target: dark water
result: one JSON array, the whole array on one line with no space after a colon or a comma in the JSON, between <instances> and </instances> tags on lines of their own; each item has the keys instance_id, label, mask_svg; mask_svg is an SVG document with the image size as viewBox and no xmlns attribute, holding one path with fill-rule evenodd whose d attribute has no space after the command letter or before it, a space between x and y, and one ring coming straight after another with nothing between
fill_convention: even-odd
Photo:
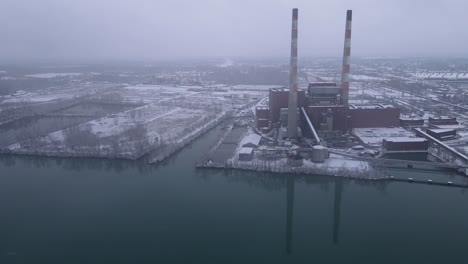
<instances>
[{"instance_id":1,"label":"dark water","mask_svg":"<svg viewBox=\"0 0 468 264\"><path fill-rule=\"evenodd\" d=\"M152 166L136 162L77 159L60 159L29 157L0 157L0 263L373 263L467 263L468 227L468 196L462 189L400 183L378 184L321 177L301 177L206 170L196 170L193 165L221 131L214 130L160 166Z\"/></svg>"}]
</instances>

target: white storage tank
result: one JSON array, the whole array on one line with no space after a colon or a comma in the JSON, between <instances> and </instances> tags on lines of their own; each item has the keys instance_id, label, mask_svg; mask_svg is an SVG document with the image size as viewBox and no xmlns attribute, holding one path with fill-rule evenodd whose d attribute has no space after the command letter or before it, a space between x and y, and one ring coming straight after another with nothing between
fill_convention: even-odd
<instances>
[{"instance_id":1,"label":"white storage tank","mask_svg":"<svg viewBox=\"0 0 468 264\"><path fill-rule=\"evenodd\" d=\"M314 147L313 145L311 158L312 162L319 163L323 163L329 156L328 150L323 146L321 145L317 145L315 146Z\"/></svg>"}]
</instances>

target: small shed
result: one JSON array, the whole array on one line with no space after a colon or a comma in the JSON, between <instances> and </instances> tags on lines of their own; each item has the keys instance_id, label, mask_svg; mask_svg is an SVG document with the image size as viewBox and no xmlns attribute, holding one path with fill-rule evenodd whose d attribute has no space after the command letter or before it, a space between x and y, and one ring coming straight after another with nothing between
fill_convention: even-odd
<instances>
[{"instance_id":1,"label":"small shed","mask_svg":"<svg viewBox=\"0 0 468 264\"><path fill-rule=\"evenodd\" d=\"M242 147L238 153L240 162L241 161L251 161L253 158L253 150L255 149L248 147Z\"/></svg>"},{"instance_id":2,"label":"small shed","mask_svg":"<svg viewBox=\"0 0 468 264\"><path fill-rule=\"evenodd\" d=\"M241 144L242 147L253 148L255 148L259 146L260 142L262 137L260 135L256 134L252 133L254 134L250 134L242 139Z\"/></svg>"}]
</instances>

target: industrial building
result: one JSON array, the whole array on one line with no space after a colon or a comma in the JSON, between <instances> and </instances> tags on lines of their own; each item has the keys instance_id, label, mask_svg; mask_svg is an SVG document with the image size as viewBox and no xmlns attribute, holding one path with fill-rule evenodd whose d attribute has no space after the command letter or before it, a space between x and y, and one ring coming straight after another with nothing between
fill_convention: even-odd
<instances>
[{"instance_id":1,"label":"industrial building","mask_svg":"<svg viewBox=\"0 0 468 264\"><path fill-rule=\"evenodd\" d=\"M307 92L297 88L297 50L298 10L293 8L292 27L290 77L289 89L271 89L269 93L269 103L268 110L264 107L256 108L256 119L257 129L264 133L279 128L285 128L287 132L287 137L293 139L297 137L299 133L303 131L305 135L310 134L318 134L322 137L334 136L343 134L354 128L391 127L400 125L400 109L389 105L349 105L348 101L349 95L349 80L350 68L352 11L348 10L346 15L345 38L343 52L343 61L341 77L341 83L329 82L313 82L308 84Z\"/></svg>"},{"instance_id":2,"label":"industrial building","mask_svg":"<svg viewBox=\"0 0 468 264\"><path fill-rule=\"evenodd\" d=\"M459 124L456 118L457 117L440 116L442 117L429 117L428 121L429 125L436 125L434 126L441 125L457 125Z\"/></svg>"},{"instance_id":3,"label":"industrial building","mask_svg":"<svg viewBox=\"0 0 468 264\"><path fill-rule=\"evenodd\" d=\"M412 138L410 137L406 137L408 138L396 138L384 139L383 141L382 148L384 152L404 152L413 151L427 152L429 147L429 141L423 138L416 137Z\"/></svg>"},{"instance_id":4,"label":"industrial building","mask_svg":"<svg viewBox=\"0 0 468 264\"><path fill-rule=\"evenodd\" d=\"M452 139L456 137L457 133L455 129L427 129L426 132L429 135L437 139L438 140L442 140L440 141Z\"/></svg>"},{"instance_id":5,"label":"industrial building","mask_svg":"<svg viewBox=\"0 0 468 264\"><path fill-rule=\"evenodd\" d=\"M422 118L400 118L400 125L404 127L420 127L424 126L424 119Z\"/></svg>"}]
</instances>

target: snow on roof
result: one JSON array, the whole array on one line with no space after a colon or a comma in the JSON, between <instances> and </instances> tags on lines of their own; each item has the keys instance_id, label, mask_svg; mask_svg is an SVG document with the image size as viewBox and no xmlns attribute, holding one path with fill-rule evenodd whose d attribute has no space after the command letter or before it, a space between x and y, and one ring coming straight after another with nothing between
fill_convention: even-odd
<instances>
[{"instance_id":1,"label":"snow on roof","mask_svg":"<svg viewBox=\"0 0 468 264\"><path fill-rule=\"evenodd\" d=\"M324 146L320 145L316 145L312 147L314 148L312 149L321 150L326 149Z\"/></svg>"},{"instance_id":2,"label":"snow on roof","mask_svg":"<svg viewBox=\"0 0 468 264\"><path fill-rule=\"evenodd\" d=\"M431 119L435 119L439 120L444 119L455 119L455 117L445 116L441 116L439 117L430 117Z\"/></svg>"},{"instance_id":3,"label":"snow on roof","mask_svg":"<svg viewBox=\"0 0 468 264\"><path fill-rule=\"evenodd\" d=\"M440 128L436 129L428 129L428 130L433 132L436 133L442 133L451 132L455 130L453 129L445 129Z\"/></svg>"},{"instance_id":4,"label":"snow on roof","mask_svg":"<svg viewBox=\"0 0 468 264\"><path fill-rule=\"evenodd\" d=\"M253 152L253 148L247 147L242 147L239 151L238 153L241 154L251 154Z\"/></svg>"},{"instance_id":5,"label":"snow on roof","mask_svg":"<svg viewBox=\"0 0 468 264\"><path fill-rule=\"evenodd\" d=\"M390 108L394 108L394 106L389 104L378 104L372 105L372 104L370 105L350 105L350 108L353 109L379 109Z\"/></svg>"},{"instance_id":6,"label":"snow on roof","mask_svg":"<svg viewBox=\"0 0 468 264\"><path fill-rule=\"evenodd\" d=\"M385 141L390 142L425 142L428 140L424 138L414 137L400 137L398 138L392 138L384 139Z\"/></svg>"},{"instance_id":7,"label":"snow on roof","mask_svg":"<svg viewBox=\"0 0 468 264\"><path fill-rule=\"evenodd\" d=\"M420 121L425 119L422 118L414 118L404 117L400 117L400 120L407 121L415 121L413 120Z\"/></svg>"},{"instance_id":8,"label":"snow on roof","mask_svg":"<svg viewBox=\"0 0 468 264\"><path fill-rule=\"evenodd\" d=\"M261 138L261 136L257 134L253 133L248 135L243 138L240 145L243 146L250 143L257 146L259 145Z\"/></svg>"}]
</instances>

